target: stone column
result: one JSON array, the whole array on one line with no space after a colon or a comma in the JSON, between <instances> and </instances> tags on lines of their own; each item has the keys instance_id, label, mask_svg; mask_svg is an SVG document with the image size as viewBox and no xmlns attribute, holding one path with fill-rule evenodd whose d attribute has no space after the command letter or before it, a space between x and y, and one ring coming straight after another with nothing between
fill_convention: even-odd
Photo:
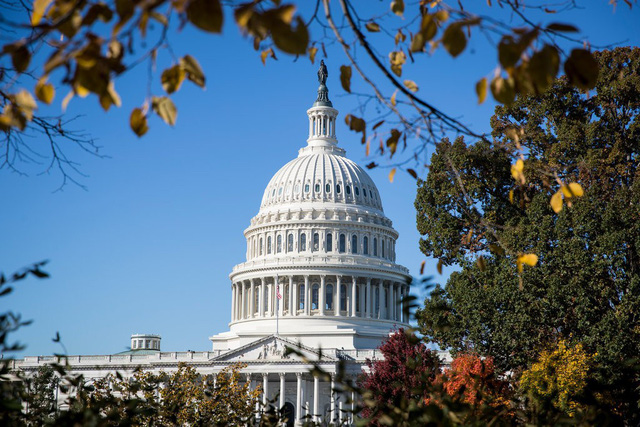
<instances>
[{"instance_id":1,"label":"stone column","mask_svg":"<svg viewBox=\"0 0 640 427\"><path fill-rule=\"evenodd\" d=\"M261 278L261 284L259 302L259 315L260 317L264 317L265 313L264 300L266 286L264 278Z\"/></svg>"},{"instance_id":2,"label":"stone column","mask_svg":"<svg viewBox=\"0 0 640 427\"><path fill-rule=\"evenodd\" d=\"M376 317L379 319L383 318L382 317L383 308L384 302L383 287L383 283L384 281L380 279L378 285L378 312Z\"/></svg>"},{"instance_id":3,"label":"stone column","mask_svg":"<svg viewBox=\"0 0 640 427\"><path fill-rule=\"evenodd\" d=\"M268 398L268 375L267 373L263 373L263 411L267 410L266 406Z\"/></svg>"},{"instance_id":4,"label":"stone column","mask_svg":"<svg viewBox=\"0 0 640 427\"><path fill-rule=\"evenodd\" d=\"M364 301L365 303L365 298L366 288L362 284L358 285L359 286L360 294L359 308L361 317L365 317L365 306Z\"/></svg>"},{"instance_id":5,"label":"stone column","mask_svg":"<svg viewBox=\"0 0 640 427\"><path fill-rule=\"evenodd\" d=\"M296 395L296 408L295 421L296 423L300 422L302 415L302 373L296 373L297 382Z\"/></svg>"},{"instance_id":6,"label":"stone column","mask_svg":"<svg viewBox=\"0 0 640 427\"><path fill-rule=\"evenodd\" d=\"M375 307L373 303L372 297L371 278L367 278L366 289L366 295L367 303L365 308L366 312L366 317L371 319L372 315L373 307Z\"/></svg>"},{"instance_id":7,"label":"stone column","mask_svg":"<svg viewBox=\"0 0 640 427\"><path fill-rule=\"evenodd\" d=\"M274 316L273 315L272 309L273 301L273 294L272 289L274 285L268 282L267 286L268 290L267 291L267 303L266 312L268 317Z\"/></svg>"},{"instance_id":8,"label":"stone column","mask_svg":"<svg viewBox=\"0 0 640 427\"><path fill-rule=\"evenodd\" d=\"M240 318L243 319L245 318L246 304L246 296L245 285L244 281L240 281L241 293L241 303Z\"/></svg>"},{"instance_id":9,"label":"stone column","mask_svg":"<svg viewBox=\"0 0 640 427\"><path fill-rule=\"evenodd\" d=\"M357 287L356 278L354 275L352 278L351 300L351 317L355 317L357 313L356 299Z\"/></svg>"},{"instance_id":10,"label":"stone column","mask_svg":"<svg viewBox=\"0 0 640 427\"><path fill-rule=\"evenodd\" d=\"M235 283L232 283L232 299L231 316L231 320L233 323L236 319L236 290Z\"/></svg>"},{"instance_id":11,"label":"stone column","mask_svg":"<svg viewBox=\"0 0 640 427\"><path fill-rule=\"evenodd\" d=\"M386 298L388 302L387 290L384 283L386 281L382 280L380 282L380 314L379 318L384 319L388 318L387 317L387 309L385 306L385 298Z\"/></svg>"},{"instance_id":12,"label":"stone column","mask_svg":"<svg viewBox=\"0 0 640 427\"><path fill-rule=\"evenodd\" d=\"M318 302L319 308L319 313L321 316L325 314L325 291L326 293L325 284L325 280L326 276L325 275L321 275L320 277L321 279Z\"/></svg>"},{"instance_id":13,"label":"stone column","mask_svg":"<svg viewBox=\"0 0 640 427\"><path fill-rule=\"evenodd\" d=\"M251 283L250 302L249 306L250 308L250 316L248 316L252 318L255 317L255 311L256 307L255 306L255 284L254 279L251 279L250 282Z\"/></svg>"},{"instance_id":14,"label":"stone column","mask_svg":"<svg viewBox=\"0 0 640 427\"><path fill-rule=\"evenodd\" d=\"M313 397L313 418L315 422L319 422L320 421L319 410L319 378L318 376L314 376L313 389L314 396Z\"/></svg>"},{"instance_id":15,"label":"stone column","mask_svg":"<svg viewBox=\"0 0 640 427\"><path fill-rule=\"evenodd\" d=\"M310 283L309 276L305 274L304 278L305 282L305 290L304 309L305 315L309 316L310 314L310 310L311 304L310 297L311 293L310 288Z\"/></svg>"},{"instance_id":16,"label":"stone column","mask_svg":"<svg viewBox=\"0 0 640 427\"><path fill-rule=\"evenodd\" d=\"M295 283L293 286L293 308L292 315L294 316L298 316L299 304L299 298L300 300L299 293L299 283Z\"/></svg>"},{"instance_id":17,"label":"stone column","mask_svg":"<svg viewBox=\"0 0 640 427\"><path fill-rule=\"evenodd\" d=\"M339 276L336 276L336 291L335 293L336 297L334 303L334 311L336 316L340 316L341 314L341 276L337 275Z\"/></svg>"},{"instance_id":18,"label":"stone column","mask_svg":"<svg viewBox=\"0 0 640 427\"><path fill-rule=\"evenodd\" d=\"M294 314L294 297L293 299L294 294L293 290L294 286L293 281L293 276L289 276L289 278L288 300L289 316L295 315Z\"/></svg>"},{"instance_id":19,"label":"stone column","mask_svg":"<svg viewBox=\"0 0 640 427\"><path fill-rule=\"evenodd\" d=\"M279 404L279 408L281 411L285 404L285 374L286 373L283 372L279 373L280 379L280 387Z\"/></svg>"}]
</instances>

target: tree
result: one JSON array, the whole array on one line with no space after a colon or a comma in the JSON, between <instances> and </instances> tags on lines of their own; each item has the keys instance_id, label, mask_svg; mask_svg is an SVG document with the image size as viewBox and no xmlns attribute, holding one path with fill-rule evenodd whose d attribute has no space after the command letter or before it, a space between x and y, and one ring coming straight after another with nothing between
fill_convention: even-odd
<instances>
[{"instance_id":1,"label":"tree","mask_svg":"<svg viewBox=\"0 0 640 427\"><path fill-rule=\"evenodd\" d=\"M419 182L416 203L422 252L439 257L445 265L457 264L462 270L452 274L445 288L436 287L417 316L424 336L441 346L493 357L498 369L511 371L517 377L536 360L541 352L564 339L570 347L581 343L588 354L595 354L589 377L591 391L597 391L602 408L623 415L631 425L640 420L637 408L640 399L637 357L640 350L640 320L636 314L640 309L640 229L637 206L640 201L639 157L640 151L640 48L620 48L595 54L601 70L595 90L585 95L571 86L565 78L557 80L549 91L537 96L521 96L511 107L498 107L492 120L493 140L466 144L460 137L452 143L445 139L435 151L427 179ZM527 254L537 254L541 261L533 268ZM574 183L586 190L581 198Z\"/></svg>"},{"instance_id":2,"label":"tree","mask_svg":"<svg viewBox=\"0 0 640 427\"><path fill-rule=\"evenodd\" d=\"M484 101L489 90L498 102L510 104L517 94L541 93L550 85L562 66L571 83L582 89L591 89L599 72L590 51L584 48L585 39L572 35L579 30L571 24L556 22L558 14L575 6L572 1L527 7L515 0L499 0L486 11L473 12L474 4L464 6L459 2L422 2L406 7L403 0L393 0L378 8L367 9L348 0L340 0L333 7L328 0L318 0L314 9L298 13L295 4L283 4L279 1L227 2L216 0L73 2L66 0L35 0L32 5L9 4L29 18L22 22L0 21L0 25L17 37L4 45L0 56L2 63L0 101L3 111L0 117L3 164L18 171L19 161L32 161L39 156L51 157L51 166L57 166L66 180L77 166L66 155L60 139L77 144L86 151L97 152L91 139L69 130L66 122L59 117L47 118L38 114L38 104L49 104L61 98L55 92L69 91L62 101L63 109L72 98L93 95L105 110L122 103L115 86L118 78L143 63L154 69L160 52L168 50L172 60L161 65L160 79L165 94L148 92L131 114L129 126L140 137L148 131L151 112L171 126L177 122L177 108L170 98L186 80L204 88L207 79L195 56L188 54L176 56L171 49L170 34L186 24L212 34L222 32L224 20L232 15L239 29L253 40L253 45L263 63L276 56L276 51L292 55L306 55L313 63L318 52L327 57L327 46L337 41L348 61L340 67L340 80L345 91L351 93L352 74L358 74L365 86L365 92L357 95L377 105L362 117L347 114L346 121L352 130L362 134L362 142L369 146L373 137L383 140L379 152L393 157L409 141L414 143L415 165L422 165L425 144L434 143L449 132L483 138L487 137L418 93L421 83L403 77L410 68L424 66L427 54L441 48L455 58L465 51L469 38L488 33L487 42L493 45L493 36L499 38L497 71L483 70L475 87L480 102ZM22 135L30 130L49 140L47 152L37 152ZM545 15L540 23L534 23L528 15L531 10ZM417 173L402 160L397 164L415 177ZM359 59L352 53L361 48L364 56ZM498 12L503 8L510 10L511 15Z\"/></svg>"},{"instance_id":3,"label":"tree","mask_svg":"<svg viewBox=\"0 0 640 427\"><path fill-rule=\"evenodd\" d=\"M396 407L406 406L408 401L423 402L428 398L429 386L440 371L440 361L435 352L430 351L417 337L401 328L390 336L379 348L384 358L379 360L367 360L366 364L370 372L364 374L360 381L360 386L369 393L364 398L373 400L375 404L366 406L361 414L366 418L371 418L375 421L379 416L371 406L381 404Z\"/></svg>"}]
</instances>

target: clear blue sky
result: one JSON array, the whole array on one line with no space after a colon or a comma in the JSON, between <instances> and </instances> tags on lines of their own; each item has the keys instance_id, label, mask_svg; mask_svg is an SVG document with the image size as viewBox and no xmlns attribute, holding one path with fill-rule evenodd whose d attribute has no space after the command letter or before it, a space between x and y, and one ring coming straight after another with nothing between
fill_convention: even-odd
<instances>
[{"instance_id":1,"label":"clear blue sky","mask_svg":"<svg viewBox=\"0 0 640 427\"><path fill-rule=\"evenodd\" d=\"M146 90L146 69L142 67L118 81L117 88L123 97L123 107L103 113L94 99L72 100L67 115L83 114L75 123L95 137L107 159L95 159L70 148L69 153L89 176L80 180L89 190L70 185L54 193L60 183L59 174L21 176L0 169L0 237L0 270L10 273L32 262L49 259L50 280L29 280L18 283L12 296L2 298L2 305L35 322L12 336L28 346L23 354L51 354L63 350L50 340L59 331L69 354L108 354L124 350L132 333L161 333L163 350L209 350L208 336L227 330L231 297L228 275L232 267L244 260L246 243L242 233L258 210L264 188L272 175L306 144L308 126L306 112L315 99L317 62L313 66L307 58L293 59L281 53L265 67L247 39L243 39L228 15L223 36L211 36L188 29L171 37L176 54L192 53L201 63L208 77L206 92L186 82L174 98L179 110L177 125L173 129L152 118L150 132L140 140L127 128L130 109L141 104ZM480 78L491 73L497 62L496 54L481 37L475 37L462 57L452 60L443 51L421 61L406 77L417 81L422 95L448 113L461 117L476 129L487 130L494 103L477 106L473 84ZM417 276L423 257L419 252L414 210L415 180L400 172L392 185L387 179L388 169L370 171L380 191L386 213L400 234L396 259ZM616 13L602 1L595 7L551 18L577 23L594 44L623 43L637 46L640 40L640 14L620 4ZM336 47L330 47L328 60L330 97L340 113L337 135L348 156L362 165L369 162L357 136L347 129L342 118L357 107L357 98L345 96L338 80L339 68L347 59ZM443 283L447 276L437 276L434 260L427 260L427 272ZM362 87L358 77L353 76L354 91ZM57 106L64 93L58 93Z\"/></svg>"}]
</instances>

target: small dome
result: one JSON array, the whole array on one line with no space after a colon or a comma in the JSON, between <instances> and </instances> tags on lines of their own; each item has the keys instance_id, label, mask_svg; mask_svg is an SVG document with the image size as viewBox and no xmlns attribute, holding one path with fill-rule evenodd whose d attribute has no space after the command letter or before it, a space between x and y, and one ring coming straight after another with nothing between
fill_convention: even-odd
<instances>
[{"instance_id":1,"label":"small dome","mask_svg":"<svg viewBox=\"0 0 640 427\"><path fill-rule=\"evenodd\" d=\"M299 156L282 167L272 178L266 188L261 204L262 208L293 203L297 204L307 202L320 203L324 202L357 205L381 211L383 210L378 190L373 181L365 171L357 164L344 156L344 150L334 147L306 147L301 150Z\"/></svg>"}]
</instances>

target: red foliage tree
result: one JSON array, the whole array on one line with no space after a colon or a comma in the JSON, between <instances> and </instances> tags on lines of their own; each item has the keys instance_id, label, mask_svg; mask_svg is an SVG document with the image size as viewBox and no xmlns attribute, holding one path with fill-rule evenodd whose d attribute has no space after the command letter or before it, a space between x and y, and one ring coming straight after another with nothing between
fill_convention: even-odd
<instances>
[{"instance_id":1,"label":"red foliage tree","mask_svg":"<svg viewBox=\"0 0 640 427\"><path fill-rule=\"evenodd\" d=\"M370 372L363 374L359 386L368 391L373 399L380 403L397 406L410 400L425 401L429 391L429 386L440 372L440 361L436 353L428 349L414 334L405 332L402 328L390 336L379 348L385 359L379 360L367 360L366 364ZM373 408L366 406L362 411L362 417L368 418L372 416Z\"/></svg>"},{"instance_id":2,"label":"red foliage tree","mask_svg":"<svg viewBox=\"0 0 640 427\"><path fill-rule=\"evenodd\" d=\"M437 378L436 382L441 384L444 391L454 399L459 399L475 408L487 405L496 409L508 407L510 393L509 382L500 379L495 369L492 357L483 358L473 354L460 354L452 361L451 368L447 370Z\"/></svg>"}]
</instances>

